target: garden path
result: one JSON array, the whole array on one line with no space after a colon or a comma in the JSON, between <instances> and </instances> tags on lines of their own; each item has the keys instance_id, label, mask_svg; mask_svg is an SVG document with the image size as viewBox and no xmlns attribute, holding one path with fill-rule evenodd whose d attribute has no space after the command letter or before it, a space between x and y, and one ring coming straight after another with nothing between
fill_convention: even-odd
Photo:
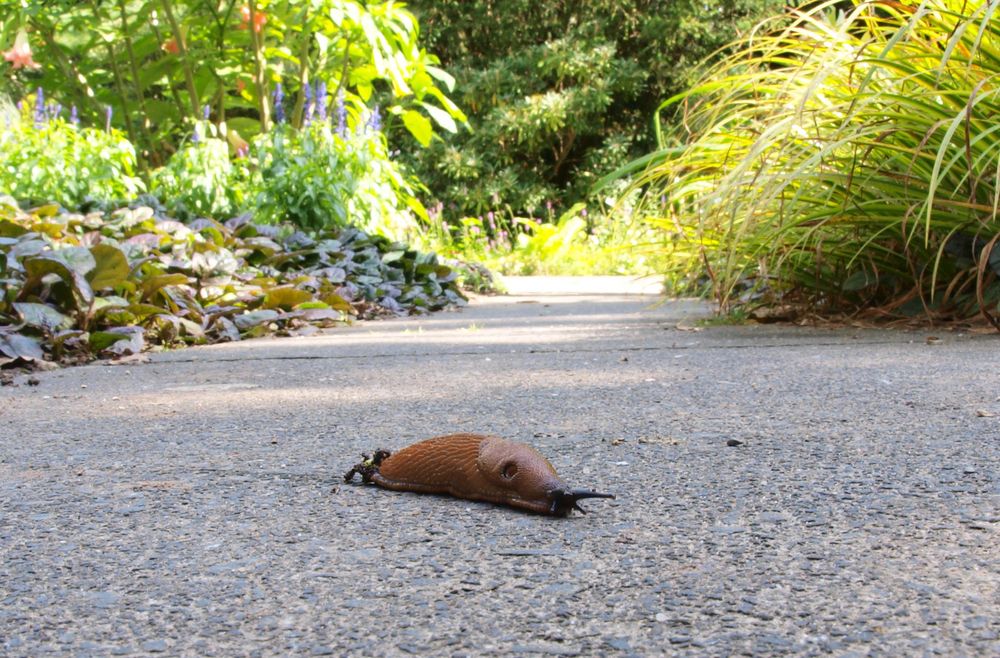
<instances>
[{"instance_id":1,"label":"garden path","mask_svg":"<svg viewBox=\"0 0 1000 658\"><path fill-rule=\"evenodd\" d=\"M0 651L5 656L141 654L194 655L691 655L848 653L1000 655L1000 430L995 337L913 331L696 325L708 309L690 300L658 304L651 296L533 288L519 280L511 297L480 297L463 311L369 323L298 339L265 339L150 355L148 362L63 369L0 389ZM589 513L559 520L467 501L345 485L340 477L361 453L454 431L487 431L536 445L571 484L617 493L617 500L584 501Z\"/></svg>"}]
</instances>

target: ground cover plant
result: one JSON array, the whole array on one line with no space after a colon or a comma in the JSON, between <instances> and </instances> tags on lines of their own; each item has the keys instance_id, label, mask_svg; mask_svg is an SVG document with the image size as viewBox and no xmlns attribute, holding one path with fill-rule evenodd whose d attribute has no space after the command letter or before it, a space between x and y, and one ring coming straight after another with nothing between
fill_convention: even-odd
<instances>
[{"instance_id":1,"label":"ground cover plant","mask_svg":"<svg viewBox=\"0 0 1000 658\"><path fill-rule=\"evenodd\" d=\"M665 112L680 108L684 120L661 129L660 149L641 161L647 206L654 210L676 270L705 282L724 308L761 302L802 304L829 314L869 308L891 315L962 319L978 312L997 326L1000 218L1000 140L995 118L1000 107L1000 93L993 82L1000 71L1000 15L997 3L969 3L956 0L877 2L824 2L791 14L791 22L765 24L709 72L696 87L663 103Z\"/></svg>"},{"instance_id":2,"label":"ground cover plant","mask_svg":"<svg viewBox=\"0 0 1000 658\"><path fill-rule=\"evenodd\" d=\"M289 226L278 227L253 223L247 215L223 223L205 218L185 223L158 214L148 206L125 207L111 212L69 213L52 204L23 212L11 197L0 197L0 363L19 366L43 359L70 361L138 353L148 345L186 345L238 340L273 333L302 335L352 318L429 311L464 302L451 268L438 262L436 255L414 252L406 246L347 226L308 235Z\"/></svg>"}]
</instances>

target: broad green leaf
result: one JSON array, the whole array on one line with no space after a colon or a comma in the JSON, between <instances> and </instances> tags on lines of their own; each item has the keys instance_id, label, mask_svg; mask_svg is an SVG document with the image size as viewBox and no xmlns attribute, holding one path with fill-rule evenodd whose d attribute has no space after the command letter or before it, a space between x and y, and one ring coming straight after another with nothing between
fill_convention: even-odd
<instances>
[{"instance_id":1,"label":"broad green leaf","mask_svg":"<svg viewBox=\"0 0 1000 658\"><path fill-rule=\"evenodd\" d=\"M67 329L73 326L74 320L51 306L40 303L16 302L13 305L21 317L23 322L27 325L42 329L50 333L63 329Z\"/></svg>"},{"instance_id":2,"label":"broad green leaf","mask_svg":"<svg viewBox=\"0 0 1000 658\"><path fill-rule=\"evenodd\" d=\"M39 255L26 258L22 262L29 279L25 284L25 288L30 290L41 284L43 278L50 275L58 277L64 281L73 292L79 309L89 307L93 299L93 293L86 279L69 266L64 260L48 255Z\"/></svg>"},{"instance_id":3,"label":"broad green leaf","mask_svg":"<svg viewBox=\"0 0 1000 658\"><path fill-rule=\"evenodd\" d=\"M313 296L310 292L289 286L282 286L271 289L266 293L262 307L269 309L281 308L286 310L290 310L297 305L313 300Z\"/></svg>"},{"instance_id":4,"label":"broad green leaf","mask_svg":"<svg viewBox=\"0 0 1000 658\"><path fill-rule=\"evenodd\" d=\"M105 243L100 243L89 249L96 263L95 268L86 276L93 290L100 290L114 287L126 279L129 274L130 268L127 257L118 247Z\"/></svg>"},{"instance_id":5,"label":"broad green leaf","mask_svg":"<svg viewBox=\"0 0 1000 658\"><path fill-rule=\"evenodd\" d=\"M444 70L438 67L430 65L425 65L425 71L431 76L445 84L449 92L454 91L455 82L455 78Z\"/></svg>"},{"instance_id":6,"label":"broad green leaf","mask_svg":"<svg viewBox=\"0 0 1000 658\"><path fill-rule=\"evenodd\" d=\"M7 219L0 219L0 237L18 237L29 232L27 228L19 224Z\"/></svg>"},{"instance_id":7,"label":"broad green leaf","mask_svg":"<svg viewBox=\"0 0 1000 658\"><path fill-rule=\"evenodd\" d=\"M154 275L142 283L142 300L149 300L158 291L165 286L182 285L189 283L189 277L180 273L169 273L171 274Z\"/></svg>"},{"instance_id":8,"label":"broad green leaf","mask_svg":"<svg viewBox=\"0 0 1000 658\"><path fill-rule=\"evenodd\" d=\"M39 360L44 358L44 353L39 342L35 339L24 335L7 333L0 333L0 353L12 359L18 358Z\"/></svg>"},{"instance_id":9,"label":"broad green leaf","mask_svg":"<svg viewBox=\"0 0 1000 658\"><path fill-rule=\"evenodd\" d=\"M92 331L89 338L91 350L96 353L105 352L115 355L137 354L143 350L145 343L143 330L139 327L117 327L103 331Z\"/></svg>"},{"instance_id":10,"label":"broad green leaf","mask_svg":"<svg viewBox=\"0 0 1000 658\"><path fill-rule=\"evenodd\" d=\"M429 103L422 102L418 103L427 111L437 124L446 130L453 133L457 132L457 125L455 121L449 113Z\"/></svg>"},{"instance_id":11,"label":"broad green leaf","mask_svg":"<svg viewBox=\"0 0 1000 658\"><path fill-rule=\"evenodd\" d=\"M93 270L96 265L96 261L90 250L84 247L71 246L58 249L52 252L52 256L66 263L72 270L81 275L86 275Z\"/></svg>"},{"instance_id":12,"label":"broad green leaf","mask_svg":"<svg viewBox=\"0 0 1000 658\"><path fill-rule=\"evenodd\" d=\"M245 313L233 318L234 323L242 332L261 324L271 322L278 319L279 315L277 311L266 309Z\"/></svg>"},{"instance_id":13,"label":"broad green leaf","mask_svg":"<svg viewBox=\"0 0 1000 658\"><path fill-rule=\"evenodd\" d=\"M425 147L429 145L433 136L433 128L431 122L425 117L415 110L408 110L402 113L403 122L408 130L421 145Z\"/></svg>"}]
</instances>

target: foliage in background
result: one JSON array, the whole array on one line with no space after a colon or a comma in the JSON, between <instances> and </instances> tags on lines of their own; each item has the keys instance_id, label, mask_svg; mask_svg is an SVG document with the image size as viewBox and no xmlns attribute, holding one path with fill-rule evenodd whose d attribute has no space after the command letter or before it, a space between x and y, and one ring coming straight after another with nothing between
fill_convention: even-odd
<instances>
[{"instance_id":1,"label":"foliage in background","mask_svg":"<svg viewBox=\"0 0 1000 658\"><path fill-rule=\"evenodd\" d=\"M212 118L247 139L270 128L283 114L295 129L302 126L310 104L327 106L327 94L310 96L317 82L356 113L362 113L377 88L389 104L384 110L421 143L428 143L437 126L452 131L464 116L438 84L448 87L452 80L418 44L419 28L413 16L398 2L365 3L355 0L224 0L208 2L193 0L123 0L105 1L50 0L46 2L4 3L0 8L0 42L13 66L0 77L0 92L19 99L40 86L65 106L75 105L90 124L103 124L107 106L141 153L140 164L162 165L208 104ZM277 84L284 83L288 106L274 101Z\"/></svg>"},{"instance_id":2,"label":"foliage in background","mask_svg":"<svg viewBox=\"0 0 1000 658\"><path fill-rule=\"evenodd\" d=\"M694 70L718 48L770 12L781 12L784 0L600 0L595 2L514 0L416 0L410 3L424 30L424 43L457 78L457 102L469 112L471 130L434 142L431 149L421 152L403 145L422 181L429 187L431 200L443 202L447 218L476 217L491 211L522 217L544 217L547 202L555 206L557 214L588 198L588 187L598 178L652 145L651 119L660 100L685 88Z\"/></svg>"},{"instance_id":3,"label":"foliage in background","mask_svg":"<svg viewBox=\"0 0 1000 658\"><path fill-rule=\"evenodd\" d=\"M615 208L616 218L599 217L595 221L583 203L577 204L557 217L549 207L547 217L529 218L490 212L481 217L466 217L457 222L448 222L443 219L440 205L431 208L426 229L408 238L451 258L481 263L496 273L511 275L584 275L596 273L626 275L646 274L663 271L666 265L660 261L658 233L635 214L633 204L627 201Z\"/></svg>"},{"instance_id":4,"label":"foliage in background","mask_svg":"<svg viewBox=\"0 0 1000 658\"><path fill-rule=\"evenodd\" d=\"M253 199L250 168L244 153L238 154L235 160L230 157L230 145L220 132L223 128L204 120L195 125L191 139L182 145L169 159L165 165L152 172L150 192L176 217L185 221L201 217L227 218L251 209L249 204Z\"/></svg>"},{"instance_id":5,"label":"foliage in background","mask_svg":"<svg viewBox=\"0 0 1000 658\"><path fill-rule=\"evenodd\" d=\"M921 2L858 2L848 14L835 12L836 3L823 3L797 14L789 27L754 34L689 92L666 101L665 111L679 103L685 120L665 130L661 149L645 160L654 163L640 181L649 187L648 205L660 209L658 223L679 266L694 272L706 265L714 293L724 308L766 295L765 299L808 303L827 311L880 305L886 312L950 317L982 312L993 324L1000 292L1000 250L994 249L1000 239L1000 89L994 84L1000 71L1000 4L945 0Z\"/></svg>"},{"instance_id":6,"label":"foliage in background","mask_svg":"<svg viewBox=\"0 0 1000 658\"><path fill-rule=\"evenodd\" d=\"M363 230L399 237L415 226L413 215L426 216L426 211L416 198L411 184L395 162L390 159L385 138L379 128L379 115L375 113L367 117L352 130L348 125L336 129L326 122L314 122L298 131L277 129L256 139L250 152L256 159L254 210L255 218L271 223L287 221L306 229L320 229L324 227L353 225Z\"/></svg>"},{"instance_id":7,"label":"foliage in background","mask_svg":"<svg viewBox=\"0 0 1000 658\"><path fill-rule=\"evenodd\" d=\"M129 200L145 188L136 174L136 156L133 146L121 132L79 127L75 121L67 121L60 117L61 110L53 104L46 104L42 94L28 97L19 110L6 103L0 106L0 192L28 200L45 201L57 198L64 204L77 207L94 203Z\"/></svg>"},{"instance_id":8,"label":"foliage in background","mask_svg":"<svg viewBox=\"0 0 1000 658\"><path fill-rule=\"evenodd\" d=\"M203 219L186 224L158 215L149 207L122 208L108 215L64 213L52 205L21 212L10 197L0 200L0 362L49 359L74 360L139 353L147 344L175 345L237 340L269 333L302 334L353 316L414 313L463 302L450 268L438 262L437 257L349 228L308 235L288 228L256 225L243 216L224 223Z\"/></svg>"},{"instance_id":9,"label":"foliage in background","mask_svg":"<svg viewBox=\"0 0 1000 658\"><path fill-rule=\"evenodd\" d=\"M283 124L247 143L237 136L237 157L230 156L232 132L205 119L196 123L191 138L160 168L151 173L150 195L141 199L164 209L183 221L207 217L223 219L250 212L256 221L274 224L291 223L308 231L352 225L365 231L400 237L415 228L414 215L426 218L426 211L415 197L412 184L389 155L377 114L350 116L342 106L332 123L309 116L300 131ZM7 108L4 130L0 131L0 189L19 199L40 203L54 202L65 207L108 206L135 198L144 185L134 174L134 148L120 132L79 127L78 121L66 122L59 107L38 105L35 110Z\"/></svg>"}]
</instances>

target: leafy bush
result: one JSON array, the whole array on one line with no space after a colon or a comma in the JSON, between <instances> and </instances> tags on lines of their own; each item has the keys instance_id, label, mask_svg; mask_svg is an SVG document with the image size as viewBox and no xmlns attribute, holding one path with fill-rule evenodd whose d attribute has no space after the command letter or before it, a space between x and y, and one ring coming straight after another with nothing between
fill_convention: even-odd
<instances>
[{"instance_id":1,"label":"leafy bush","mask_svg":"<svg viewBox=\"0 0 1000 658\"><path fill-rule=\"evenodd\" d=\"M54 202L69 207L77 207L89 203L124 201L132 198L145 187L136 175L136 155L132 144L117 130L106 131L79 127L75 122L63 120L61 108L46 105L40 92L27 100L20 111L5 111L0 119L0 192L37 202Z\"/></svg>"},{"instance_id":2,"label":"leafy bush","mask_svg":"<svg viewBox=\"0 0 1000 658\"><path fill-rule=\"evenodd\" d=\"M187 220L199 217L231 217L245 210L250 199L250 171L245 159L231 161L229 144L219 133L219 128L207 121L197 123L192 139L168 160L167 164L152 173L151 192L159 198L174 215L183 220Z\"/></svg>"},{"instance_id":3,"label":"leafy bush","mask_svg":"<svg viewBox=\"0 0 1000 658\"><path fill-rule=\"evenodd\" d=\"M458 103L468 110L472 129L436 142L425 152L402 145L433 200L442 202L448 218L473 217L503 210L522 217L539 217L548 202L555 206L558 213L580 201L600 206L588 191L597 178L618 167L654 143L649 121L662 98L684 90L692 75L713 52L768 13L783 10L785 0L681 0L581 2L562 0L540 3L533 0L415 0L410 3L424 28L426 42L457 79Z\"/></svg>"},{"instance_id":4,"label":"leafy bush","mask_svg":"<svg viewBox=\"0 0 1000 658\"><path fill-rule=\"evenodd\" d=\"M894 2L860 2L845 15L834 10L843 3L827 2L795 14L792 24L758 34L712 70L697 87L664 103L664 110L680 103L686 122L665 132L660 150L644 160L653 165L641 179L650 189L648 205L659 210L658 224L670 239L664 249L678 256L678 267L699 271L706 262L714 293L723 307L751 302L764 293L771 300L806 303L831 312L876 305L885 313L961 318L978 311L996 325L1000 270L1000 185L996 164L1000 150L996 121L1000 99L993 83L1000 69L996 46L1000 41L1000 15L993 4L930 0L917 6Z\"/></svg>"},{"instance_id":5,"label":"leafy bush","mask_svg":"<svg viewBox=\"0 0 1000 658\"><path fill-rule=\"evenodd\" d=\"M149 344L189 344L232 340L269 333L308 333L314 326L341 322L351 316L416 313L463 302L450 267L440 264L435 255L413 251L406 246L350 228L322 232L312 238L289 228L254 225L244 215L223 224L206 218L186 224L156 215L150 207L122 208L106 216L99 212L84 215L60 212L54 204L23 213L8 196L0 201L0 352L7 359L81 359L137 353Z\"/></svg>"},{"instance_id":6,"label":"leafy bush","mask_svg":"<svg viewBox=\"0 0 1000 658\"><path fill-rule=\"evenodd\" d=\"M423 206L414 198L412 187L389 156L384 137L378 129L377 115L372 115L367 122L360 122L353 129L349 123L336 129L327 122L314 122L299 131L278 128L254 141L259 172L255 177L255 216L267 222L290 222L302 228L314 230L352 225L367 231L398 237L413 227L413 212L424 215Z\"/></svg>"},{"instance_id":7,"label":"leafy bush","mask_svg":"<svg viewBox=\"0 0 1000 658\"><path fill-rule=\"evenodd\" d=\"M437 59L418 46L419 25L402 3L349 0L310 0L306 2L263 2L259 0L138 0L127 2L79 2L75 0L49 0L45 2L0 2L0 49L7 49L15 75L0 76L0 90L17 99L39 84L65 106L75 105L91 124L103 124L106 108L113 107L114 119L154 167L164 164L175 143L200 119L206 103L216 123L224 122L246 139L268 130L283 113L292 127L301 128L309 108L327 100L309 96L318 81L343 96L345 103L360 110L370 101L376 87L384 91L385 110L424 144L437 126L451 131L464 116L438 84L449 86L451 78L436 66ZM274 84L283 80L290 97L288 108L274 102Z\"/></svg>"}]
</instances>

